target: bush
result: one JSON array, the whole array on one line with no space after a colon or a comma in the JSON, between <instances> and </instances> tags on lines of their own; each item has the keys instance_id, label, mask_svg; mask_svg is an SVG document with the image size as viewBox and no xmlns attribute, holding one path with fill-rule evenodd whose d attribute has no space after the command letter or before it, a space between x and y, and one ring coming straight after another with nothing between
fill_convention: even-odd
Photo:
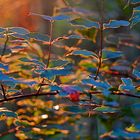
<instances>
[{"instance_id":1,"label":"bush","mask_svg":"<svg viewBox=\"0 0 140 140\"><path fill-rule=\"evenodd\" d=\"M30 16L38 16L50 22L50 34L48 35L37 32L31 32L27 29L20 27L14 27L0 28L1 48L0 76L1 106L0 110L1 118L1 132L0 137L5 136L6 139L15 136L20 140L29 139L45 139L49 140L54 139L85 139L89 140L96 139L140 139L140 133L139 113L140 107L139 101L140 85L140 76L139 47L138 43L133 36L136 36L137 26L133 27L140 21L139 16L139 9L140 1L131 1L125 2L119 1L115 3L111 1L114 5L121 4L122 18L115 19L111 18L109 14L105 12L106 1L100 0L99 9L96 14L92 11L70 6L66 2L66 7L59 10L56 16L41 15L36 13L30 13ZM58 24L56 23L61 22L63 26L72 25L72 31L66 35L54 37L55 32L53 26ZM62 23L65 19L66 23ZM131 53L131 48L134 53ZM129 14L132 15L130 19Z\"/></svg>"}]
</instances>

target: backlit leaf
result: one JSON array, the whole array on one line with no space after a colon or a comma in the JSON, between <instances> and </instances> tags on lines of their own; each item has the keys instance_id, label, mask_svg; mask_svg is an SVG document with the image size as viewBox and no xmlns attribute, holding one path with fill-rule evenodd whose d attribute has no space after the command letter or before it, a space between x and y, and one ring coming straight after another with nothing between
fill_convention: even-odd
<instances>
[{"instance_id":1,"label":"backlit leaf","mask_svg":"<svg viewBox=\"0 0 140 140\"><path fill-rule=\"evenodd\" d=\"M118 109L104 106L100 107L97 107L93 110L96 111L104 113L115 113L119 111Z\"/></svg>"},{"instance_id":2,"label":"backlit leaf","mask_svg":"<svg viewBox=\"0 0 140 140\"><path fill-rule=\"evenodd\" d=\"M86 19L79 18L77 19L71 20L70 22L72 25L79 26L86 28L93 28L93 27L98 29L99 28L99 24L96 22Z\"/></svg>"},{"instance_id":3,"label":"backlit leaf","mask_svg":"<svg viewBox=\"0 0 140 140\"><path fill-rule=\"evenodd\" d=\"M9 68L8 65L6 65L2 63L0 63L0 68L5 69L7 72Z\"/></svg>"},{"instance_id":4,"label":"backlit leaf","mask_svg":"<svg viewBox=\"0 0 140 140\"><path fill-rule=\"evenodd\" d=\"M109 23L104 23L104 25L103 23L104 29L109 28L118 28L122 26L129 26L130 23L128 21L122 20L110 20Z\"/></svg>"},{"instance_id":5,"label":"backlit leaf","mask_svg":"<svg viewBox=\"0 0 140 140\"><path fill-rule=\"evenodd\" d=\"M30 33L27 29L20 27L12 27L8 28L8 30L17 34L26 35L24 34L29 34Z\"/></svg>"},{"instance_id":6,"label":"backlit leaf","mask_svg":"<svg viewBox=\"0 0 140 140\"><path fill-rule=\"evenodd\" d=\"M17 114L16 113L6 109L7 108L0 108L0 117L4 116L3 115L7 117L12 117L16 118L17 116Z\"/></svg>"},{"instance_id":7,"label":"backlit leaf","mask_svg":"<svg viewBox=\"0 0 140 140\"><path fill-rule=\"evenodd\" d=\"M134 69L133 72L134 75L138 78L140 78L140 72L139 71Z\"/></svg>"},{"instance_id":8,"label":"backlit leaf","mask_svg":"<svg viewBox=\"0 0 140 140\"><path fill-rule=\"evenodd\" d=\"M129 78L121 78L121 79L123 83L124 84L122 84L118 87L122 90L126 90L129 91L133 90L131 91L135 90L135 86L133 84L131 79Z\"/></svg>"},{"instance_id":9,"label":"backlit leaf","mask_svg":"<svg viewBox=\"0 0 140 140\"><path fill-rule=\"evenodd\" d=\"M30 13L30 14L35 16L39 16L46 20L52 21L61 20L66 20L70 19L70 16L66 15L61 15L53 16L43 15L34 13Z\"/></svg>"},{"instance_id":10,"label":"backlit leaf","mask_svg":"<svg viewBox=\"0 0 140 140\"><path fill-rule=\"evenodd\" d=\"M78 55L86 57L94 57L98 58L98 56L93 52L85 50L75 50L77 51L73 51L70 55Z\"/></svg>"},{"instance_id":11,"label":"backlit leaf","mask_svg":"<svg viewBox=\"0 0 140 140\"><path fill-rule=\"evenodd\" d=\"M102 57L104 60L109 59L117 58L118 57L122 57L123 55L124 54L120 51L115 51L103 50L102 53Z\"/></svg>"},{"instance_id":12,"label":"backlit leaf","mask_svg":"<svg viewBox=\"0 0 140 140\"><path fill-rule=\"evenodd\" d=\"M0 33L5 32L7 30L4 28L0 27Z\"/></svg>"},{"instance_id":13,"label":"backlit leaf","mask_svg":"<svg viewBox=\"0 0 140 140\"><path fill-rule=\"evenodd\" d=\"M140 6L135 8L134 7L132 17L130 19L131 24L131 28L135 25L140 22Z\"/></svg>"},{"instance_id":14,"label":"backlit leaf","mask_svg":"<svg viewBox=\"0 0 140 140\"><path fill-rule=\"evenodd\" d=\"M48 42L49 40L49 36L48 35L35 32L34 32L30 34L30 38L34 39L38 41L44 41Z\"/></svg>"}]
</instances>

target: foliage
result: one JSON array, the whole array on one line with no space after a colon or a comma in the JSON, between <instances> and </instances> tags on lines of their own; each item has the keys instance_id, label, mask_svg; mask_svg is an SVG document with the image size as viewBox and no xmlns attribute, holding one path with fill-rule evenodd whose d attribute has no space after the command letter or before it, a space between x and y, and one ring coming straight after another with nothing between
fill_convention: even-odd
<instances>
[{"instance_id":1,"label":"foliage","mask_svg":"<svg viewBox=\"0 0 140 140\"><path fill-rule=\"evenodd\" d=\"M37 13L30 13L30 16L37 16L46 20L50 23L50 34L48 35L36 32L31 32L27 29L20 27L12 27L0 28L1 47L0 48L0 78L1 106L0 110L1 122L7 125L8 133L0 134L2 136L15 132L15 136L22 140L27 139L45 139L49 140L56 139L88 139L140 139L139 113L140 109L140 105L138 100L140 97L140 62L136 56L134 63L126 60L128 56L122 47L135 47L139 50L138 44L134 44L129 42L130 39L129 34L140 20L139 3L140 1L129 1L123 5L124 10L130 7L133 9L131 18L127 17L126 19L107 19L103 12L103 8L107 2L100 0L101 7L97 15L98 18L94 18L88 10L73 7L68 5L64 8L60 9L59 13L55 16L42 15ZM53 25L58 22L62 22L64 19L68 22L65 24L70 24L73 30L70 34L54 38L53 35L54 32ZM88 131L94 132L94 136L89 136L81 132L86 129L87 122L83 129L82 120L84 118L94 118L94 122L90 122L96 130L88 129ZM69 46L69 42L79 42L72 46ZM82 127L76 129L76 124L82 125ZM12 104L15 108L10 108L8 104ZM61 54L56 50L62 50ZM112 31L114 35L110 37ZM72 132L76 136L70 135ZM85 18L86 14L90 15ZM86 46L84 45L86 41Z\"/></svg>"}]
</instances>

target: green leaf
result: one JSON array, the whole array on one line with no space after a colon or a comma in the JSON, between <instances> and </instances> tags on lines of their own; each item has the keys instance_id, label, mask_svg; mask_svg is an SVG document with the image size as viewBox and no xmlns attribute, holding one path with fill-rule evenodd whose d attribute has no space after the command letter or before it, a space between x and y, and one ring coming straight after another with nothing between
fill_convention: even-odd
<instances>
[{"instance_id":1,"label":"green leaf","mask_svg":"<svg viewBox=\"0 0 140 140\"><path fill-rule=\"evenodd\" d=\"M2 33L6 31L6 29L1 27L0 28L0 33Z\"/></svg>"},{"instance_id":2,"label":"green leaf","mask_svg":"<svg viewBox=\"0 0 140 140\"><path fill-rule=\"evenodd\" d=\"M109 23L104 23L104 25L103 23L104 29L109 28L118 28L122 26L129 26L130 23L128 21L122 20L110 20Z\"/></svg>"},{"instance_id":3,"label":"green leaf","mask_svg":"<svg viewBox=\"0 0 140 140\"><path fill-rule=\"evenodd\" d=\"M140 132L140 124L132 124L131 126L126 128L127 131L130 132Z\"/></svg>"},{"instance_id":4,"label":"green leaf","mask_svg":"<svg viewBox=\"0 0 140 140\"><path fill-rule=\"evenodd\" d=\"M9 68L8 65L6 65L2 63L0 63L0 68L5 69L7 72Z\"/></svg>"},{"instance_id":5,"label":"green leaf","mask_svg":"<svg viewBox=\"0 0 140 140\"><path fill-rule=\"evenodd\" d=\"M115 113L119 111L118 109L104 106L100 107L97 107L93 110L96 111L104 113Z\"/></svg>"},{"instance_id":6,"label":"green leaf","mask_svg":"<svg viewBox=\"0 0 140 140\"><path fill-rule=\"evenodd\" d=\"M16 118L17 116L17 114L16 113L6 109L7 108L0 108L0 116L1 118L4 114L6 117L12 117Z\"/></svg>"},{"instance_id":7,"label":"green leaf","mask_svg":"<svg viewBox=\"0 0 140 140\"><path fill-rule=\"evenodd\" d=\"M98 31L97 29L93 28L84 28L86 29L81 29L77 30L78 34L79 32L81 36L82 35L84 38L91 40L95 43L96 42L96 38Z\"/></svg>"},{"instance_id":8,"label":"green leaf","mask_svg":"<svg viewBox=\"0 0 140 140\"><path fill-rule=\"evenodd\" d=\"M59 59L58 60L54 60L50 61L50 67L58 67L63 66L69 63L68 61Z\"/></svg>"},{"instance_id":9,"label":"green leaf","mask_svg":"<svg viewBox=\"0 0 140 140\"><path fill-rule=\"evenodd\" d=\"M78 18L76 19L70 21L70 22L72 25L79 26L86 28L97 28L98 29L99 28L99 24L98 23L87 19Z\"/></svg>"},{"instance_id":10,"label":"green leaf","mask_svg":"<svg viewBox=\"0 0 140 140\"><path fill-rule=\"evenodd\" d=\"M66 38L71 39L86 39L82 37L83 36L75 35L69 35L71 36L67 36Z\"/></svg>"},{"instance_id":11,"label":"green leaf","mask_svg":"<svg viewBox=\"0 0 140 140\"><path fill-rule=\"evenodd\" d=\"M126 139L124 138L129 139L135 139L140 138L140 137L139 133L134 133L125 131L121 129L118 129L112 132L112 136L116 136L120 138L120 139L122 138Z\"/></svg>"},{"instance_id":12,"label":"green leaf","mask_svg":"<svg viewBox=\"0 0 140 140\"><path fill-rule=\"evenodd\" d=\"M66 106L68 107L64 107L64 110L69 112L79 114L77 113L82 113L86 112L86 109L83 108L78 106Z\"/></svg>"},{"instance_id":13,"label":"green leaf","mask_svg":"<svg viewBox=\"0 0 140 140\"><path fill-rule=\"evenodd\" d=\"M27 29L20 27L11 27L7 29L10 29L8 30L14 33L22 35L29 34L30 33Z\"/></svg>"},{"instance_id":14,"label":"green leaf","mask_svg":"<svg viewBox=\"0 0 140 140\"><path fill-rule=\"evenodd\" d=\"M140 22L140 6L135 8L134 7L132 17L130 18L131 28L135 25Z\"/></svg>"},{"instance_id":15,"label":"green leaf","mask_svg":"<svg viewBox=\"0 0 140 140\"><path fill-rule=\"evenodd\" d=\"M91 84L98 87L105 89L107 89L111 88L110 84L106 83L108 82L104 82L94 81L96 80L89 78L91 79L85 79L81 81L85 84Z\"/></svg>"},{"instance_id":16,"label":"green leaf","mask_svg":"<svg viewBox=\"0 0 140 140\"><path fill-rule=\"evenodd\" d=\"M121 78L121 79L123 83L123 84L120 85L119 88L120 89L122 90L133 91L135 90L135 86L133 84L132 79L128 78Z\"/></svg>"},{"instance_id":17,"label":"green leaf","mask_svg":"<svg viewBox=\"0 0 140 140\"><path fill-rule=\"evenodd\" d=\"M52 19L55 20L69 20L70 18L70 16L66 15L60 15L56 16L53 16Z\"/></svg>"},{"instance_id":18,"label":"green leaf","mask_svg":"<svg viewBox=\"0 0 140 140\"><path fill-rule=\"evenodd\" d=\"M134 69L133 72L134 75L138 78L140 78L140 72L139 71Z\"/></svg>"},{"instance_id":19,"label":"green leaf","mask_svg":"<svg viewBox=\"0 0 140 140\"><path fill-rule=\"evenodd\" d=\"M38 41L50 42L49 41L49 36L48 35L35 32L31 33L30 34L30 38L34 39Z\"/></svg>"},{"instance_id":20,"label":"green leaf","mask_svg":"<svg viewBox=\"0 0 140 140\"><path fill-rule=\"evenodd\" d=\"M111 59L121 57L123 56L123 53L120 51L115 51L103 50L102 53L102 57L104 60L109 59Z\"/></svg>"},{"instance_id":21,"label":"green leaf","mask_svg":"<svg viewBox=\"0 0 140 140\"><path fill-rule=\"evenodd\" d=\"M61 85L62 90L60 92L60 96L66 96L70 94L75 93L82 92L82 90L80 86L76 85Z\"/></svg>"},{"instance_id":22,"label":"green leaf","mask_svg":"<svg viewBox=\"0 0 140 140\"><path fill-rule=\"evenodd\" d=\"M73 51L73 52L69 54L72 55L78 55L86 57L93 57L98 58L98 56L93 52L85 50L75 50L77 51Z\"/></svg>"},{"instance_id":23,"label":"green leaf","mask_svg":"<svg viewBox=\"0 0 140 140\"><path fill-rule=\"evenodd\" d=\"M43 15L34 13L30 13L30 14L35 16L39 16L44 19L47 20L52 21L54 21L59 20L57 21L62 20L66 20L70 19L70 16L66 15L61 15L53 16Z\"/></svg>"},{"instance_id":24,"label":"green leaf","mask_svg":"<svg viewBox=\"0 0 140 140\"><path fill-rule=\"evenodd\" d=\"M140 103L136 103L130 106L132 109L140 109Z\"/></svg>"},{"instance_id":25,"label":"green leaf","mask_svg":"<svg viewBox=\"0 0 140 140\"><path fill-rule=\"evenodd\" d=\"M31 39L30 38L30 34L22 34L14 33L9 35L12 36L16 38L27 40Z\"/></svg>"},{"instance_id":26,"label":"green leaf","mask_svg":"<svg viewBox=\"0 0 140 140\"><path fill-rule=\"evenodd\" d=\"M63 68L48 68L48 69L41 73L41 77L45 77L49 79L51 79L56 76L64 76L69 74L72 72L70 70Z\"/></svg>"}]
</instances>

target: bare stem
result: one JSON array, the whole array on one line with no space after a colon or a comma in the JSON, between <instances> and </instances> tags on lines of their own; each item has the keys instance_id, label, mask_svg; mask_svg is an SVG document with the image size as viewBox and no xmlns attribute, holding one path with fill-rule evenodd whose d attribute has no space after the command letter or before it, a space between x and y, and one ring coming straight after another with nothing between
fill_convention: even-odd
<instances>
[{"instance_id":1,"label":"bare stem","mask_svg":"<svg viewBox=\"0 0 140 140\"><path fill-rule=\"evenodd\" d=\"M7 100L6 95L6 94L3 84L1 84L2 93L3 93L4 100Z\"/></svg>"},{"instance_id":2,"label":"bare stem","mask_svg":"<svg viewBox=\"0 0 140 140\"><path fill-rule=\"evenodd\" d=\"M50 36L49 43L48 56L46 67L47 69L48 67L50 62L51 54L51 50L53 39L52 41L53 27L53 22L55 21L50 21ZM38 89L36 94L39 94L43 84L45 80L45 78L43 78Z\"/></svg>"},{"instance_id":3,"label":"bare stem","mask_svg":"<svg viewBox=\"0 0 140 140\"><path fill-rule=\"evenodd\" d=\"M58 92L46 92L39 94L29 93L25 95L24 96L22 92L22 95L18 95L13 97L7 97L5 100L5 98L0 100L1 103L7 101L15 100L18 99L22 99L31 97L46 96L52 96L57 95L60 93ZM113 92L110 94L118 96L124 96L129 97L136 98L140 99L140 96L139 95L135 95L131 93L127 92L122 93L124 92ZM95 91L93 91L91 92L89 93L95 95L98 94L102 94L102 92ZM86 93L82 93L82 92L79 94L84 94ZM83 99L82 101L84 101ZM91 101L90 99L89 101Z\"/></svg>"},{"instance_id":4,"label":"bare stem","mask_svg":"<svg viewBox=\"0 0 140 140\"><path fill-rule=\"evenodd\" d=\"M101 20L100 27L100 47L98 56L99 58L98 62L98 66L94 80L95 79L96 81L99 74L102 63L102 56L103 42L103 23Z\"/></svg>"},{"instance_id":5,"label":"bare stem","mask_svg":"<svg viewBox=\"0 0 140 140\"><path fill-rule=\"evenodd\" d=\"M7 46L7 44L9 40L9 37L6 33L6 38L3 49L1 55L1 59L2 57L5 53Z\"/></svg>"}]
</instances>

